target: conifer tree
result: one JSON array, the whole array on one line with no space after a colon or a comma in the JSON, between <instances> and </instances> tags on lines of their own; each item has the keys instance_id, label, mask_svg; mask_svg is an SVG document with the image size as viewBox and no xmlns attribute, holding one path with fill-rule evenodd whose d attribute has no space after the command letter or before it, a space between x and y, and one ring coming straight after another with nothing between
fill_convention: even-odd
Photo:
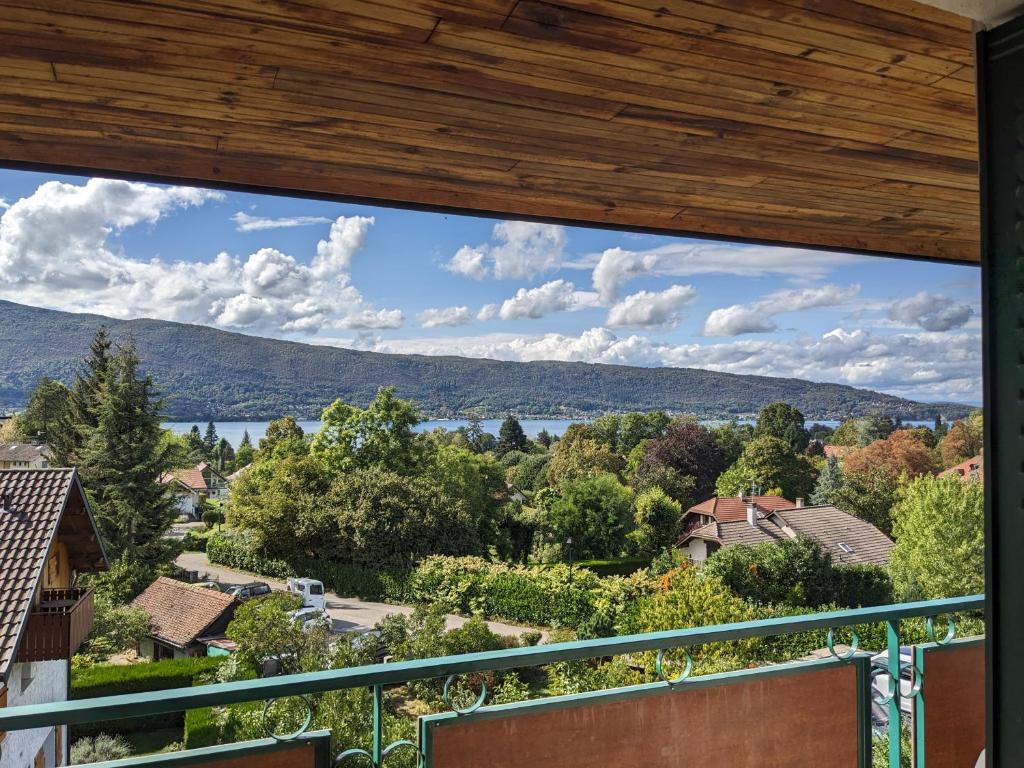
<instances>
[{"instance_id":1,"label":"conifer tree","mask_svg":"<svg viewBox=\"0 0 1024 768\"><path fill-rule=\"evenodd\" d=\"M109 554L114 558L124 558L143 565L155 566L165 561L171 553L163 536L175 517L173 502L157 480L172 467L171 447L163 438L161 409L164 401L156 391L152 377L138 373L140 362L133 344L118 347L114 355L107 358L105 372L101 372L99 388L88 388L93 406L86 414L87 422L81 426L84 438L78 467Z\"/></svg>"},{"instance_id":2,"label":"conifer tree","mask_svg":"<svg viewBox=\"0 0 1024 768\"><path fill-rule=\"evenodd\" d=\"M208 422L202 441L204 451L208 459L213 460L216 447L219 439L214 422L212 420Z\"/></svg>"},{"instance_id":3,"label":"conifer tree","mask_svg":"<svg viewBox=\"0 0 1024 768\"><path fill-rule=\"evenodd\" d=\"M68 406L66 428L54 433L49 443L53 453L53 463L57 466L74 466L79 464L88 432L96 426L96 409L100 393L104 386L110 369L112 343L107 327L101 326L90 343L89 352L84 359L70 390Z\"/></svg>"},{"instance_id":4,"label":"conifer tree","mask_svg":"<svg viewBox=\"0 0 1024 768\"><path fill-rule=\"evenodd\" d=\"M236 452L235 461L235 468L240 469L251 464L254 459L255 451L251 438L247 430L245 430Z\"/></svg>"},{"instance_id":5,"label":"conifer tree","mask_svg":"<svg viewBox=\"0 0 1024 768\"><path fill-rule=\"evenodd\" d=\"M836 456L829 456L825 466L818 479L810 499L812 504L817 505L834 504L836 495L843 484L843 473Z\"/></svg>"},{"instance_id":6,"label":"conifer tree","mask_svg":"<svg viewBox=\"0 0 1024 768\"><path fill-rule=\"evenodd\" d=\"M498 442L496 449L496 453L500 456L512 451L527 451L529 442L525 434L519 421L513 416L507 416L500 426Z\"/></svg>"}]
</instances>

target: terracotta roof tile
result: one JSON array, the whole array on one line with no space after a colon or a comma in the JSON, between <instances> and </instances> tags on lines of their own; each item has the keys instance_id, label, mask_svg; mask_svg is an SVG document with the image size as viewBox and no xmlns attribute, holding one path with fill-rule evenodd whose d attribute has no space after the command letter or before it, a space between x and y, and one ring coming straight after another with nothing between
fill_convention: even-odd
<instances>
[{"instance_id":1,"label":"terracotta roof tile","mask_svg":"<svg viewBox=\"0 0 1024 768\"><path fill-rule=\"evenodd\" d=\"M984 467L982 455L978 455L961 463L947 469L939 473L940 477L952 474L956 474L965 479L975 479L981 481L984 479Z\"/></svg>"},{"instance_id":2,"label":"terracotta roof tile","mask_svg":"<svg viewBox=\"0 0 1024 768\"><path fill-rule=\"evenodd\" d=\"M693 513L711 516L719 522L745 521L747 516L746 508L748 501L753 501L755 505L763 514L776 509L793 508L794 502L777 495L756 495L745 497L741 500L738 496L720 497L712 497L688 509L687 514Z\"/></svg>"},{"instance_id":3,"label":"terracotta roof tile","mask_svg":"<svg viewBox=\"0 0 1024 768\"><path fill-rule=\"evenodd\" d=\"M69 492L75 483L75 469L0 469L0 503L6 496L10 506L0 513L0 677L5 677L16 652L22 626L32 603L34 592L42 573L51 542L57 530Z\"/></svg>"},{"instance_id":4,"label":"terracotta roof tile","mask_svg":"<svg viewBox=\"0 0 1024 768\"><path fill-rule=\"evenodd\" d=\"M160 577L143 592L132 601L132 605L145 611L151 618L151 633L153 637L182 648L189 646L212 624L237 602L235 598L224 593L191 585L165 577Z\"/></svg>"}]
</instances>

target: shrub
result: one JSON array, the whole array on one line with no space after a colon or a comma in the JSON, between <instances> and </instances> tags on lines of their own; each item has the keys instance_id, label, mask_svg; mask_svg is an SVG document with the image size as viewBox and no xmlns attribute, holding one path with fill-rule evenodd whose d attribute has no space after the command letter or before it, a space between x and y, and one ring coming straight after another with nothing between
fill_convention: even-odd
<instances>
[{"instance_id":1,"label":"shrub","mask_svg":"<svg viewBox=\"0 0 1024 768\"><path fill-rule=\"evenodd\" d=\"M71 765L108 761L126 758L132 754L131 748L123 736L100 733L93 737L83 737L72 743L70 750L70 761Z\"/></svg>"},{"instance_id":2,"label":"shrub","mask_svg":"<svg viewBox=\"0 0 1024 768\"><path fill-rule=\"evenodd\" d=\"M204 508L201 517L202 522L206 525L207 530L212 529L215 525L224 521L223 515L220 510L208 504L203 506Z\"/></svg>"},{"instance_id":3,"label":"shrub","mask_svg":"<svg viewBox=\"0 0 1024 768\"><path fill-rule=\"evenodd\" d=\"M72 675L71 698L76 700L192 686L195 682L209 680L224 657L198 657L128 665L97 664ZM184 722L180 714L134 717L103 723L92 723L72 726L71 738L100 735L100 733L123 734L170 727Z\"/></svg>"}]
</instances>

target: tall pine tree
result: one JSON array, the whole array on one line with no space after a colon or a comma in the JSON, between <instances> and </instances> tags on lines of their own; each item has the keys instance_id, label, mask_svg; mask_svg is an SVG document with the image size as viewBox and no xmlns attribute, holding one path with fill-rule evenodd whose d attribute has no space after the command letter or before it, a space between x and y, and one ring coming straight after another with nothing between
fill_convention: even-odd
<instances>
[{"instance_id":1,"label":"tall pine tree","mask_svg":"<svg viewBox=\"0 0 1024 768\"><path fill-rule=\"evenodd\" d=\"M88 355L83 359L81 367L70 390L67 415L67 428L55 433L49 440L55 466L75 466L81 463L83 449L90 431L96 427L96 416L98 401L110 372L112 342L107 328L102 325L90 343Z\"/></svg>"},{"instance_id":2,"label":"tall pine tree","mask_svg":"<svg viewBox=\"0 0 1024 768\"><path fill-rule=\"evenodd\" d=\"M101 386L91 391L94 405L87 413L87 423L80 425L85 437L78 466L109 554L153 568L166 561L172 552L163 536L175 517L173 502L157 479L172 467L171 447L163 438L161 411L164 400L157 394L152 378L139 372L140 361L133 345L128 343L107 359L107 369L100 379Z\"/></svg>"},{"instance_id":3,"label":"tall pine tree","mask_svg":"<svg viewBox=\"0 0 1024 768\"><path fill-rule=\"evenodd\" d=\"M213 460L215 452L219 439L214 422L212 420L208 422L202 442L204 451L208 459Z\"/></svg>"},{"instance_id":4,"label":"tall pine tree","mask_svg":"<svg viewBox=\"0 0 1024 768\"><path fill-rule=\"evenodd\" d=\"M529 442L524 432L520 423L515 417L510 415L504 419L500 427L497 447L496 452L499 457L511 451L526 451L529 446Z\"/></svg>"},{"instance_id":5,"label":"tall pine tree","mask_svg":"<svg viewBox=\"0 0 1024 768\"><path fill-rule=\"evenodd\" d=\"M247 430L245 430L236 453L235 462L236 469L240 469L251 464L254 459L255 453L251 438Z\"/></svg>"}]
</instances>

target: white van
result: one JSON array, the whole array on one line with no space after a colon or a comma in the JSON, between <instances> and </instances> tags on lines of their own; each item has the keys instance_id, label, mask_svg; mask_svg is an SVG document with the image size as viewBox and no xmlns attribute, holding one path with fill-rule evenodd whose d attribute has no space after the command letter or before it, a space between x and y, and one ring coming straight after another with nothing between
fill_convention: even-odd
<instances>
[{"instance_id":1,"label":"white van","mask_svg":"<svg viewBox=\"0 0 1024 768\"><path fill-rule=\"evenodd\" d=\"M303 578L288 578L287 591L297 594L303 598L303 607L309 607L324 610L326 606L325 599L324 587L321 581L308 578Z\"/></svg>"}]
</instances>

